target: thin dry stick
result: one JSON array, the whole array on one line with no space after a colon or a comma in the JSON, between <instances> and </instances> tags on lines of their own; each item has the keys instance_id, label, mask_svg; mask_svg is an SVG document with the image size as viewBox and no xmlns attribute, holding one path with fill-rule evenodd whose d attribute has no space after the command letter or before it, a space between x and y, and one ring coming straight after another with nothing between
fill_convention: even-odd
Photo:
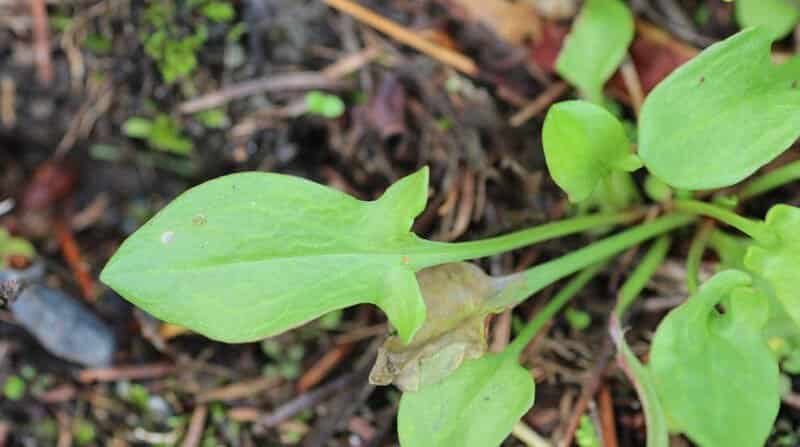
<instances>
[{"instance_id":1,"label":"thin dry stick","mask_svg":"<svg viewBox=\"0 0 800 447\"><path fill-rule=\"evenodd\" d=\"M100 382L109 382L123 380L128 380L151 379L162 377L173 373L176 369L175 365L167 363L157 363L137 366L121 366L117 367L88 369L81 371L79 375L79 381L83 383Z\"/></svg>"},{"instance_id":2,"label":"thin dry stick","mask_svg":"<svg viewBox=\"0 0 800 447\"><path fill-rule=\"evenodd\" d=\"M313 89L338 89L345 88L351 84L344 81L332 79L319 72L296 72L291 74L277 75L244 82L229 87L182 103L179 107L180 112L186 114L194 113L223 105L233 100L257 94L276 91L289 91Z\"/></svg>"},{"instance_id":3,"label":"thin dry stick","mask_svg":"<svg viewBox=\"0 0 800 447\"><path fill-rule=\"evenodd\" d=\"M16 86L13 78L4 76L5 77L0 78L0 126L11 128L15 126L16 122Z\"/></svg>"},{"instance_id":4,"label":"thin dry stick","mask_svg":"<svg viewBox=\"0 0 800 447\"><path fill-rule=\"evenodd\" d=\"M636 116L638 117L644 100L644 94L639 76L635 66L630 57L627 57L621 66L620 71L623 81L630 96L632 105Z\"/></svg>"},{"instance_id":5,"label":"thin dry stick","mask_svg":"<svg viewBox=\"0 0 800 447\"><path fill-rule=\"evenodd\" d=\"M193 113L223 105L233 100L257 94L274 91L295 90L304 90L317 88L334 90L350 87L350 82L339 79L361 68L381 55L381 51L375 47L370 47L362 51L349 55L330 65L320 72L301 72L278 75L243 82L182 103L179 107L181 113Z\"/></svg>"},{"instance_id":6,"label":"thin dry stick","mask_svg":"<svg viewBox=\"0 0 800 447\"><path fill-rule=\"evenodd\" d=\"M564 438L559 445L561 447L568 447L572 444L575 433L579 425L581 416L584 414L590 401L597 391L601 383L613 354L613 343L608 339L602 349L597 362L588 375L586 380L583 384L582 391L579 399L574 408L569 420L564 434Z\"/></svg>"},{"instance_id":7,"label":"thin dry stick","mask_svg":"<svg viewBox=\"0 0 800 447\"><path fill-rule=\"evenodd\" d=\"M341 345L336 345L314 364L307 371L298 381L296 386L297 392L306 392L324 380L332 370L343 361L352 350L353 344L343 344Z\"/></svg>"},{"instance_id":8,"label":"thin dry stick","mask_svg":"<svg viewBox=\"0 0 800 447\"><path fill-rule=\"evenodd\" d=\"M618 439L616 431L612 396L608 386L605 384L601 386L598 396L598 404L600 416L600 423L602 432L603 446L606 447L618 447Z\"/></svg>"},{"instance_id":9,"label":"thin dry stick","mask_svg":"<svg viewBox=\"0 0 800 447\"><path fill-rule=\"evenodd\" d=\"M37 64L37 75L40 83L44 85L48 85L52 82L54 75L51 59L50 52L49 31L47 13L44 0L30 0L31 12L33 20L34 50L35 60Z\"/></svg>"},{"instance_id":10,"label":"thin dry stick","mask_svg":"<svg viewBox=\"0 0 800 447\"><path fill-rule=\"evenodd\" d=\"M204 405L200 405L194 409L186 435L182 444L182 447L196 447L199 445L202 438L206 422L207 414L207 407Z\"/></svg>"},{"instance_id":11,"label":"thin dry stick","mask_svg":"<svg viewBox=\"0 0 800 447\"><path fill-rule=\"evenodd\" d=\"M323 0L326 4L387 35L394 39L423 53L470 76L476 76L479 70L475 62L462 54L435 44L421 37L417 34L403 26L385 18L349 0Z\"/></svg>"},{"instance_id":12,"label":"thin dry stick","mask_svg":"<svg viewBox=\"0 0 800 447\"><path fill-rule=\"evenodd\" d=\"M235 383L225 386L201 392L196 397L196 401L200 403L206 403L216 401L232 401L248 397L257 395L282 383L282 379L277 377L267 376Z\"/></svg>"},{"instance_id":13,"label":"thin dry stick","mask_svg":"<svg viewBox=\"0 0 800 447\"><path fill-rule=\"evenodd\" d=\"M549 86L535 99L516 112L509 120L510 125L514 127L520 126L546 109L551 104L566 92L570 88L565 82L559 81Z\"/></svg>"}]
</instances>

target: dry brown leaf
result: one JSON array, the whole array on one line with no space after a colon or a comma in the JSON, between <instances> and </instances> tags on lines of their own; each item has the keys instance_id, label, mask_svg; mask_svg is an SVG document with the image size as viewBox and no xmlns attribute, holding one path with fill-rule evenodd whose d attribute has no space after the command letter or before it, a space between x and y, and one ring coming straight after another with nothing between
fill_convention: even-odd
<instances>
[{"instance_id":1,"label":"dry brown leaf","mask_svg":"<svg viewBox=\"0 0 800 447\"><path fill-rule=\"evenodd\" d=\"M466 360L480 357L486 352L487 346L484 325L485 316L494 311L487 304L487 300L499 292L494 281L479 268L470 263L452 263L421 270L416 276L427 307L427 317L424 325L417 333L411 343L406 345L396 336L389 337L382 346L370 375L371 383L379 385L394 384L403 391L416 391L420 386L435 383L445 378Z\"/></svg>"},{"instance_id":2,"label":"dry brown leaf","mask_svg":"<svg viewBox=\"0 0 800 447\"><path fill-rule=\"evenodd\" d=\"M492 30L500 37L514 45L523 45L532 40L538 40L540 33L540 21L533 4L527 1L495 0L449 0L450 4L462 10L463 14L466 18L483 24Z\"/></svg>"}]
</instances>

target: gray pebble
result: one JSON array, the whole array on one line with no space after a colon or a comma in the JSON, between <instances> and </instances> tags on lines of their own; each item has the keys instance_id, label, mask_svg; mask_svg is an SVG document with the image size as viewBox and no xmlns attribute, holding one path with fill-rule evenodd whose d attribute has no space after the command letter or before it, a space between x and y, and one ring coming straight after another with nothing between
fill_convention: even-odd
<instances>
[{"instance_id":1,"label":"gray pebble","mask_svg":"<svg viewBox=\"0 0 800 447\"><path fill-rule=\"evenodd\" d=\"M73 298L61 292L35 284L26 287L15 301L11 303L10 308L16 320L32 334L48 351L57 356L83 365L96 367L110 365L115 348L114 334L108 326Z\"/></svg>"}]
</instances>

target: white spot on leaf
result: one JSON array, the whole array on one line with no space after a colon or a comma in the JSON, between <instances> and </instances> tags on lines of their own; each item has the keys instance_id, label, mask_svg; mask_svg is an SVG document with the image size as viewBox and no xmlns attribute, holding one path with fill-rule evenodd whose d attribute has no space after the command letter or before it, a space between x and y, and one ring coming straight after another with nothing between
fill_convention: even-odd
<instances>
[{"instance_id":1,"label":"white spot on leaf","mask_svg":"<svg viewBox=\"0 0 800 447\"><path fill-rule=\"evenodd\" d=\"M174 238L175 233L172 231L167 231L163 233L162 234L160 239L162 243L163 244L168 244L172 242Z\"/></svg>"}]
</instances>

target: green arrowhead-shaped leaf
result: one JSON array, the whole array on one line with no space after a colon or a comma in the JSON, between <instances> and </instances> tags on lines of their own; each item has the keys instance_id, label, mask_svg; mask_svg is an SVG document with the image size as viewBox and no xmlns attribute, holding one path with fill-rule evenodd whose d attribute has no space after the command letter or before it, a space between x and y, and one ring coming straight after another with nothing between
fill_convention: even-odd
<instances>
[{"instance_id":1,"label":"green arrowhead-shaped leaf","mask_svg":"<svg viewBox=\"0 0 800 447\"><path fill-rule=\"evenodd\" d=\"M800 327L790 315L787 306L776 296L776 292L770 281L759 272L746 265L746 254L756 243L750 238L734 236L718 230L714 230L709 241L720 258L719 270L732 269L745 271L751 276L754 288L764 294L769 299L769 317L763 331L765 338L778 337L785 340L800 340ZM794 302L789 294L786 303L792 304Z\"/></svg>"},{"instance_id":2,"label":"green arrowhead-shaped leaf","mask_svg":"<svg viewBox=\"0 0 800 447\"><path fill-rule=\"evenodd\" d=\"M427 318L410 343L406 344L398 337L392 336L385 341L380 349L369 379L373 384L382 385L394 384L403 391L416 391L421 387L440 382L454 371L466 360L482 357L487 349L484 322L486 315L496 311L487 301L499 292L490 277L475 265L467 263L450 263L421 270L416 276L427 308Z\"/></svg>"},{"instance_id":3,"label":"green arrowhead-shaped leaf","mask_svg":"<svg viewBox=\"0 0 800 447\"><path fill-rule=\"evenodd\" d=\"M596 103L602 103L603 99L602 88L606 81L610 78L624 58L628 47L633 38L634 30L633 16L625 4L618 0L587 0L566 39L556 63L556 70L561 76L580 89L587 98Z\"/></svg>"},{"instance_id":4,"label":"green arrowhead-shaped leaf","mask_svg":"<svg viewBox=\"0 0 800 447\"><path fill-rule=\"evenodd\" d=\"M775 296L792 319L800 328L800 292L797 286L797 280L800 275L800 223L800 209L786 205L776 205L771 208L766 217L765 222L767 226L778 238L777 243L771 244L755 242L748 248L744 260L745 266L754 272L760 277L765 279Z\"/></svg>"},{"instance_id":5,"label":"green arrowhead-shaped leaf","mask_svg":"<svg viewBox=\"0 0 800 447\"><path fill-rule=\"evenodd\" d=\"M800 134L800 57L775 66L770 59L771 33L761 27L743 31L706 49L698 56L674 72L657 86L648 96L642 108L639 124L639 154L649 170L671 186L692 190L725 187L739 182L788 148Z\"/></svg>"},{"instance_id":6,"label":"green arrowhead-shaped leaf","mask_svg":"<svg viewBox=\"0 0 800 447\"><path fill-rule=\"evenodd\" d=\"M359 303L374 303L385 311L403 340L408 341L425 320L425 307L414 275L415 255L425 242L409 231L413 220L424 207L427 199L428 172L424 169L397 182L376 202L364 202L332 189L295 177L264 173L241 173L218 178L191 189L180 196L124 242L101 274L101 280L133 303L161 319L187 327L214 339L231 342L251 341L282 332L331 311Z\"/></svg>"},{"instance_id":7,"label":"green arrowhead-shaped leaf","mask_svg":"<svg viewBox=\"0 0 800 447\"><path fill-rule=\"evenodd\" d=\"M750 287L750 277L744 272L730 270L717 274L701 287L698 293L667 315L658 328L651 349L649 368L660 400L673 429L684 433L701 446L751 447L763 445L770 432L780 404L778 367L764 339L761 331L767 317L767 299ZM715 307L722 303L726 312L722 315Z\"/></svg>"},{"instance_id":8,"label":"green arrowhead-shaped leaf","mask_svg":"<svg viewBox=\"0 0 800 447\"><path fill-rule=\"evenodd\" d=\"M448 446L471 447L498 447L511 432L514 425L533 406L535 386L530 372L519 365L517 358L518 351L507 349L502 354L488 354L478 359L466 361L455 372L439 383L421 388L418 392L404 393L401 399L398 416L398 429L401 445L405 447L437 447Z\"/></svg>"},{"instance_id":9,"label":"green arrowhead-shaped leaf","mask_svg":"<svg viewBox=\"0 0 800 447\"><path fill-rule=\"evenodd\" d=\"M631 151L631 146L624 129L619 120L603 108L585 101L565 101L553 105L549 110L544 123L543 132L543 144L547 165L551 175L556 183L565 190L573 202L580 202L588 199L601 182L609 178L614 171L632 171L641 167L641 161Z\"/></svg>"},{"instance_id":10,"label":"green arrowhead-shaped leaf","mask_svg":"<svg viewBox=\"0 0 800 447\"><path fill-rule=\"evenodd\" d=\"M792 31L800 18L800 6L792 0L736 0L736 8L735 13L738 23L744 28L758 26L762 26L769 30L775 38L782 38Z\"/></svg>"}]
</instances>

